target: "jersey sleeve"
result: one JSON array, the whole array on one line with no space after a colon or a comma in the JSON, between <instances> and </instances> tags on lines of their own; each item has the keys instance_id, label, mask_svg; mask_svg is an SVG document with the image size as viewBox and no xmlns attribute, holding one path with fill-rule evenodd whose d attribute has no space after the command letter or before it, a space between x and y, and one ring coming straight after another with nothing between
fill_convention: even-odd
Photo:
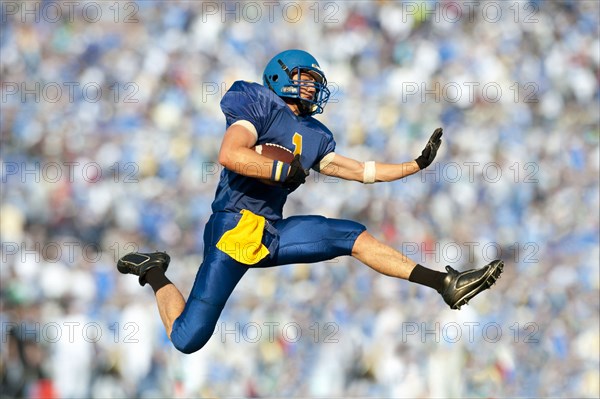
<instances>
[{"instance_id":1,"label":"jersey sleeve","mask_svg":"<svg viewBox=\"0 0 600 399\"><path fill-rule=\"evenodd\" d=\"M336 144L332 134L329 131L329 133L324 140L321 146L318 159L312 167L312 169L318 172L330 162L335 154L335 150Z\"/></svg>"},{"instance_id":2,"label":"jersey sleeve","mask_svg":"<svg viewBox=\"0 0 600 399\"><path fill-rule=\"evenodd\" d=\"M247 121L253 125L257 132L261 132L265 126L269 111L266 102L258 96L256 92L248 88L249 83L239 81L234 83L223 97L220 103L221 108L226 118L227 128L238 121Z\"/></svg>"}]
</instances>

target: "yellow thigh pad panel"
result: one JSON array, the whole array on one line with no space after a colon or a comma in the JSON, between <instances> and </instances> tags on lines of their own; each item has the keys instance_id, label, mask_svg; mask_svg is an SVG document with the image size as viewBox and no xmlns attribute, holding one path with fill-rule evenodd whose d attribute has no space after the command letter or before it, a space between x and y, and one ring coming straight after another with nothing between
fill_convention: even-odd
<instances>
[{"instance_id":1,"label":"yellow thigh pad panel","mask_svg":"<svg viewBox=\"0 0 600 399\"><path fill-rule=\"evenodd\" d=\"M248 265L252 265L256 264L269 255L269 251L262 242L265 220L263 216L257 215L248 210L241 210L242 216L237 225L232 229L224 233L216 245L217 248L239 262Z\"/></svg>"}]
</instances>

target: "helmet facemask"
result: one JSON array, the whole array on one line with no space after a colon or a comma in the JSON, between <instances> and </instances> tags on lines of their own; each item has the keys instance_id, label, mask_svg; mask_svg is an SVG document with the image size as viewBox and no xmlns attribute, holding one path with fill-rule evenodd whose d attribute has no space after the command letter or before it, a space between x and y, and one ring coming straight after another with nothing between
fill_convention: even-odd
<instances>
[{"instance_id":1,"label":"helmet facemask","mask_svg":"<svg viewBox=\"0 0 600 399\"><path fill-rule=\"evenodd\" d=\"M286 87L292 87L295 95L291 98L296 98L300 114L304 116L321 113L323 112L323 108L329 98L330 92L328 88L326 79L320 71L312 67L296 67L289 72L290 82L289 86L284 86L283 91L286 91ZM302 96L302 89L315 90L311 98L306 98ZM309 74L313 79L302 79L302 74Z\"/></svg>"}]
</instances>

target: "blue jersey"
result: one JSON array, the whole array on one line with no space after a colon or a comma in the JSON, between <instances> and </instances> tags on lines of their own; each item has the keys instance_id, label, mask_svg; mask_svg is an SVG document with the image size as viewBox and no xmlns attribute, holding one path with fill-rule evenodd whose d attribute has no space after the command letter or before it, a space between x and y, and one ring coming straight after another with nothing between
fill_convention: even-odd
<instances>
[{"instance_id":1,"label":"blue jersey","mask_svg":"<svg viewBox=\"0 0 600 399\"><path fill-rule=\"evenodd\" d=\"M259 84L242 81L236 81L224 96L220 104L226 118L227 128L237 121L245 120L253 124L257 132L257 144L272 143L285 147L295 154L300 154L300 162L305 169L312 168L316 170L322 158L335 150L335 142L332 134L327 127L312 117L300 117L295 115L281 98L267 88ZM290 191L280 186L267 185L255 178L247 177L225 168L221 174L215 198L212 204L212 212L227 211L239 213L242 209L247 209L272 221L281 219L283 207Z\"/></svg>"}]
</instances>

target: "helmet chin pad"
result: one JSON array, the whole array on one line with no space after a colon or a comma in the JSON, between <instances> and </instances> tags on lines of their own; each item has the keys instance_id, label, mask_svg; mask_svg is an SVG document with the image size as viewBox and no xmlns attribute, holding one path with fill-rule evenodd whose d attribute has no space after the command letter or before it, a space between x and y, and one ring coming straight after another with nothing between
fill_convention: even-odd
<instances>
[{"instance_id":1,"label":"helmet chin pad","mask_svg":"<svg viewBox=\"0 0 600 399\"><path fill-rule=\"evenodd\" d=\"M316 103L315 102L303 99L299 99L299 104L298 109L301 116L306 116L314 114L318 109L318 107Z\"/></svg>"}]
</instances>

